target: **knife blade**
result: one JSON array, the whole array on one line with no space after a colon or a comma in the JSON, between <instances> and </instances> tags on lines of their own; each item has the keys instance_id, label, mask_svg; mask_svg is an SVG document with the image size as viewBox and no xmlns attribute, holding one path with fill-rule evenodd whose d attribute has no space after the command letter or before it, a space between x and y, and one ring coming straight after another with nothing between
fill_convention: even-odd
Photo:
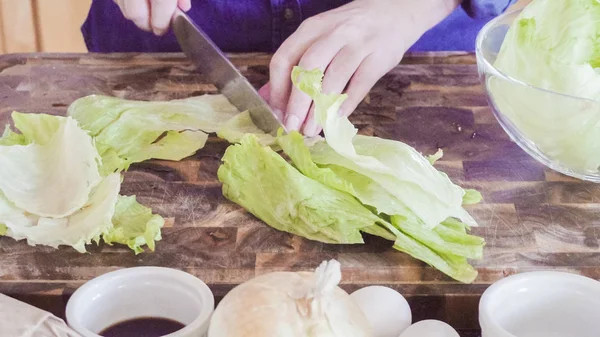
<instances>
[{"instance_id":1,"label":"knife blade","mask_svg":"<svg viewBox=\"0 0 600 337\"><path fill-rule=\"evenodd\" d=\"M275 135L280 127L286 129L272 110L248 81L219 49L211 39L181 10L177 9L172 21L172 27L180 46L182 50L202 74L206 76L233 105L241 111L248 111L255 125L267 133Z\"/></svg>"}]
</instances>

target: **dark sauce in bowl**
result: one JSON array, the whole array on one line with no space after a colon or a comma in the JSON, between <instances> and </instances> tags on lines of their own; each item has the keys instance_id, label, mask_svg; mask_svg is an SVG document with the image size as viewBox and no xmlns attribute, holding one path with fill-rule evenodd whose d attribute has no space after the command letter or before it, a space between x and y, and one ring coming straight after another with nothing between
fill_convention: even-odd
<instances>
[{"instance_id":1,"label":"dark sauce in bowl","mask_svg":"<svg viewBox=\"0 0 600 337\"><path fill-rule=\"evenodd\" d=\"M104 337L159 337L167 335L180 330L186 326L179 322L165 318L153 317L143 317L141 318L137 318L117 323L105 329L98 334Z\"/></svg>"}]
</instances>

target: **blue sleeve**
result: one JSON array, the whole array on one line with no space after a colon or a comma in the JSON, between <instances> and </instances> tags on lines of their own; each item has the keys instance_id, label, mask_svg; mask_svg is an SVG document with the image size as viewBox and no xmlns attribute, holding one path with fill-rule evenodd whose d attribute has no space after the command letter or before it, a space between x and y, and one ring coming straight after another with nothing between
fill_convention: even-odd
<instances>
[{"instance_id":1,"label":"blue sleeve","mask_svg":"<svg viewBox=\"0 0 600 337\"><path fill-rule=\"evenodd\" d=\"M513 4L517 2L517 0L463 0L462 6L465 11L471 18L480 19L487 19L492 18L501 14Z\"/></svg>"}]
</instances>

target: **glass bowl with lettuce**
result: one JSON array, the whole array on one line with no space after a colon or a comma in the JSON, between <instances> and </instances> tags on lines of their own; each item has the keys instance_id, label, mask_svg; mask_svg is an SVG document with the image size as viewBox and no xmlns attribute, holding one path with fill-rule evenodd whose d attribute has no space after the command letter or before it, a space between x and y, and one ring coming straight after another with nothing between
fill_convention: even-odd
<instances>
[{"instance_id":1,"label":"glass bowl with lettuce","mask_svg":"<svg viewBox=\"0 0 600 337\"><path fill-rule=\"evenodd\" d=\"M528 154L551 169L570 176L589 181L600 182L600 67L600 2L596 0L533 0L524 10L504 14L488 23L480 32L476 44L477 62L481 81L485 88L494 114L508 135Z\"/></svg>"}]
</instances>

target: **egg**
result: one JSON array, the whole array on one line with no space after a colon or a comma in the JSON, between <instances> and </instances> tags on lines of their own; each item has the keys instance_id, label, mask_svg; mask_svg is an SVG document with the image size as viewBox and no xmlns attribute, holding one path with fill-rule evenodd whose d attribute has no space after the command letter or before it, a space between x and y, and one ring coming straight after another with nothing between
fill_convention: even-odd
<instances>
[{"instance_id":1,"label":"egg","mask_svg":"<svg viewBox=\"0 0 600 337\"><path fill-rule=\"evenodd\" d=\"M460 337L456 330L449 325L443 322L435 320L424 320L416 323L412 325L402 333L399 337Z\"/></svg>"},{"instance_id":2,"label":"egg","mask_svg":"<svg viewBox=\"0 0 600 337\"><path fill-rule=\"evenodd\" d=\"M380 286L369 286L358 290L351 294L351 298L355 301L364 313L372 328L374 337L397 337L412 324L412 316L410 306L404 297L399 293L391 288Z\"/></svg>"}]
</instances>

